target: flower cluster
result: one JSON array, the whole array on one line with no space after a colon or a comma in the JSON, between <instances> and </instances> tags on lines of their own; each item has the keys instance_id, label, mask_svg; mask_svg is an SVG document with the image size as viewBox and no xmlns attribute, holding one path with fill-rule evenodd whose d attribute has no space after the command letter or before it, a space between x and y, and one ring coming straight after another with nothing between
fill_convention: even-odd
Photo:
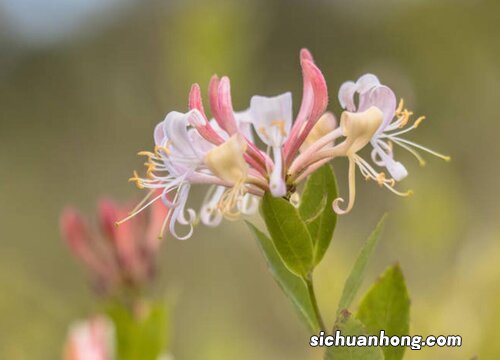
<instances>
[{"instance_id":1,"label":"flower cluster","mask_svg":"<svg viewBox=\"0 0 500 360\"><path fill-rule=\"evenodd\" d=\"M408 172L402 164L394 159L393 144L398 145L423 161L417 150L427 151L444 159L448 158L400 137L418 126L424 117L411 121L412 113L404 108L403 101L397 105L396 97L391 89L381 84L376 76L367 73L356 81L343 83L339 91L339 102L344 109L338 125L335 116L327 111L328 95L326 82L309 51L304 48L299 55L303 77L303 95L299 111L294 121L292 111L292 96L290 91L274 97L252 96L248 110L240 112L233 111L229 78L213 76L209 85L209 102L213 118L209 119L204 109L198 83L192 86L189 97L189 112L170 112L154 129L154 151L143 151L138 154L146 156L146 175L142 177L135 173L131 179L138 187L150 190L140 207L120 224L160 199L169 209L160 233L161 238L168 223L170 232L178 239L188 239L192 234L194 225L199 221L209 226L217 226L223 218L234 219L243 214L251 214L257 210L259 198L267 191L276 197L295 198L297 185L318 168L337 157L346 157L349 162L349 198L346 208L341 208L342 198L334 199L333 208L340 215L351 210L354 204L356 166L366 179L371 179L395 193L404 196L411 193L395 190L395 184L407 176ZM186 205L192 185L211 185L199 212ZM373 166L359 155L359 151L371 145ZM177 232L178 224L188 229L182 235ZM257 138L263 146L259 148Z\"/></svg>"},{"instance_id":2,"label":"flower cluster","mask_svg":"<svg viewBox=\"0 0 500 360\"><path fill-rule=\"evenodd\" d=\"M125 289L137 289L151 280L155 271L155 258L159 244L158 235L159 229L169 211L160 201L150 207L147 215L146 211L120 227L115 226L116 221L126 216L130 212L131 206L120 206L109 200L104 199L99 202L98 216L100 232L96 233L82 216L74 208L66 208L60 216L60 226L63 237L72 251L86 267L91 276L93 286L98 293L109 295Z\"/></svg>"}]
</instances>

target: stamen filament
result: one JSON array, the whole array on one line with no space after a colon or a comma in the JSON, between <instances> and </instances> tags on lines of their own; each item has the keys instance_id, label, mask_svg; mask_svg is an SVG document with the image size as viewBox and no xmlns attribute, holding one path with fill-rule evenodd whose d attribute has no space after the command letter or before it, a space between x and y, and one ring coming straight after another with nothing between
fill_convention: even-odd
<instances>
[{"instance_id":1,"label":"stamen filament","mask_svg":"<svg viewBox=\"0 0 500 360\"><path fill-rule=\"evenodd\" d=\"M397 142L401 142L427 152L446 161L450 161L452 157L444 155L432 150L420 145L402 138L396 137L392 137L391 135L390 139L397 143Z\"/></svg>"}]
</instances>

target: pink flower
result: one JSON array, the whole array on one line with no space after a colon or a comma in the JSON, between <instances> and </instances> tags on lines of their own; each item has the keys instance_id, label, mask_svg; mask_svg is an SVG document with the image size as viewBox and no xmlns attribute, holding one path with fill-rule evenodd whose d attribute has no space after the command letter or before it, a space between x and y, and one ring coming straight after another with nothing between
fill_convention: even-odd
<instances>
[{"instance_id":1,"label":"pink flower","mask_svg":"<svg viewBox=\"0 0 500 360\"><path fill-rule=\"evenodd\" d=\"M157 202L152 206L148 214L144 213L119 227L115 227L115 222L127 216L130 210L130 206L120 206L108 199L103 199L99 202L98 211L98 231L89 225L85 218L81 216L77 210L70 208L64 210L60 218L60 225L62 236L74 254L84 264L91 276L93 284L97 291L107 293L118 291L126 287L138 287L150 280L154 273L155 258L159 244L158 234L167 214L166 208L161 202Z\"/></svg>"},{"instance_id":2,"label":"pink flower","mask_svg":"<svg viewBox=\"0 0 500 360\"><path fill-rule=\"evenodd\" d=\"M334 114L326 112L328 97L326 82L309 51L302 48L300 56L303 79L303 95L299 111L294 121L292 106L292 95L289 91L273 97L253 96L248 109L235 113L232 104L229 78L213 76L209 85L208 96L213 119L207 116L203 105L199 84L193 84L189 96L189 112L170 112L156 127L154 133L155 147L153 152L139 152L147 157L146 176L142 177L135 173L131 179L140 188L150 189L149 198L154 191L161 191L135 213L139 212L160 198L169 209L165 222L170 222L169 230L177 239L188 239L199 220L209 226L217 226L223 218L236 219L242 214L251 214L257 210L259 197L269 191L273 196L288 198L296 192L297 185L318 168L336 157L346 157L349 161L349 202L344 210L338 205L345 200L339 198L334 201L333 208L338 213L346 213L353 207L355 196L355 175L357 166L367 179L373 179L398 195L408 195L394 189L394 184L406 176L406 167L393 159L392 148L388 140L402 146L420 159L411 146L445 157L398 137L407 130L391 133L396 128L406 124L411 113L396 106L395 96L389 88L380 84L374 75L366 75L355 82L344 83L339 92L340 103L346 110L341 114L339 127ZM194 185L211 185L199 212L186 206L190 191ZM373 146L372 158L376 164L387 169L390 175L375 171L371 165L359 156L358 152L369 144ZM254 132L265 146L260 149L254 139ZM187 228L182 236L178 232L177 225ZM359 98L359 105L353 100L356 93ZM422 119L418 119L412 127L416 127ZM134 214L119 222L130 219Z\"/></svg>"},{"instance_id":3,"label":"pink flower","mask_svg":"<svg viewBox=\"0 0 500 360\"><path fill-rule=\"evenodd\" d=\"M64 348L63 359L66 360L112 360L115 358L114 353L114 328L111 322L106 317L99 316L90 319L76 322L70 327L67 340Z\"/></svg>"},{"instance_id":4,"label":"pink flower","mask_svg":"<svg viewBox=\"0 0 500 360\"><path fill-rule=\"evenodd\" d=\"M161 199L169 209L170 232L179 239L189 238L198 219L208 226L217 226L223 218L235 219L241 214L251 214L257 210L258 198L268 190L275 196L287 196L292 185L287 183L287 168L317 121L325 111L328 99L325 80L307 50L301 50L301 60L304 82L304 94L300 109L293 126L291 93L286 93L273 97L253 96L247 110L240 112L233 111L229 78L213 76L209 85L209 102L214 119L208 119L203 106L199 86L194 83L189 96L189 111L185 113L170 112L154 130L155 148L153 152L140 152L148 158L146 176L141 177L135 173L132 179L139 188L159 189L163 192L137 211L140 212L151 203ZM193 208L185 208L192 185L213 185L202 205L200 215ZM268 148L260 150L255 143L251 127ZM176 225L186 226L187 230L183 236L178 233ZM175 192L170 202L165 196ZM268 155L268 150L272 150L272 157Z\"/></svg>"}]
</instances>

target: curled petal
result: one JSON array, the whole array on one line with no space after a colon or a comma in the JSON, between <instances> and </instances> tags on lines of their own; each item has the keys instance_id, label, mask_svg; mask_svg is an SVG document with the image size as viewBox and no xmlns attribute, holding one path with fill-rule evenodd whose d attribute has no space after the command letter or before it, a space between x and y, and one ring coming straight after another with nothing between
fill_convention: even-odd
<instances>
[{"instance_id":1,"label":"curled petal","mask_svg":"<svg viewBox=\"0 0 500 360\"><path fill-rule=\"evenodd\" d=\"M356 91L361 94L362 94L374 88L375 87L380 86L380 82L377 76L373 75L374 74L367 73L362 76L357 80L356 85Z\"/></svg>"},{"instance_id":2,"label":"curled petal","mask_svg":"<svg viewBox=\"0 0 500 360\"><path fill-rule=\"evenodd\" d=\"M371 154L372 159L377 166L385 167L393 179L397 181L400 181L407 177L408 172L403 164L399 162L394 160L392 152L386 144L382 142L377 143L375 142L371 142L374 147ZM388 148L381 148L383 143Z\"/></svg>"},{"instance_id":3,"label":"curled petal","mask_svg":"<svg viewBox=\"0 0 500 360\"><path fill-rule=\"evenodd\" d=\"M191 185L187 184L178 189L178 198L176 202L176 206L172 210L169 226L170 233L175 237L180 240L185 240L191 237L193 232L193 224L196 218L196 212L192 209L185 209L186 204L188 197ZM187 226L189 230L186 234L182 236L177 234L175 227L177 223ZM187 219L185 213L187 210Z\"/></svg>"},{"instance_id":4,"label":"curled petal","mask_svg":"<svg viewBox=\"0 0 500 360\"><path fill-rule=\"evenodd\" d=\"M193 143L188 130L189 120L192 119L193 112L197 113L197 110L192 110L194 111L186 113L186 114L174 111L170 112L166 117L164 121L164 130L170 144L175 150L176 154L185 158L200 158L204 155L197 143Z\"/></svg>"},{"instance_id":5,"label":"curled petal","mask_svg":"<svg viewBox=\"0 0 500 360\"><path fill-rule=\"evenodd\" d=\"M199 111L195 109L191 111L188 121L190 125L194 127L199 135L209 142L213 144L218 145L224 141L221 135L222 131L213 127L211 122L207 121L203 114ZM218 126L215 121L214 125Z\"/></svg>"},{"instance_id":6,"label":"curled petal","mask_svg":"<svg viewBox=\"0 0 500 360\"><path fill-rule=\"evenodd\" d=\"M356 110L356 106L354 100L354 96L357 87L355 83L351 81L347 81L342 84L339 90L338 97L341 107L351 112L353 112Z\"/></svg>"},{"instance_id":7,"label":"curled petal","mask_svg":"<svg viewBox=\"0 0 500 360\"><path fill-rule=\"evenodd\" d=\"M160 146L164 146L166 142L166 135L164 131L164 125L163 121L159 123L158 123L155 128L154 131L154 137L155 145Z\"/></svg>"},{"instance_id":8,"label":"curled petal","mask_svg":"<svg viewBox=\"0 0 500 360\"><path fill-rule=\"evenodd\" d=\"M250 109L248 109L248 110L240 112L236 112L234 115L236 120L239 131L239 132L251 142L253 143L254 141L254 136L252 132L252 126L251 126L254 121L253 121Z\"/></svg>"},{"instance_id":9,"label":"curled petal","mask_svg":"<svg viewBox=\"0 0 500 360\"><path fill-rule=\"evenodd\" d=\"M242 214L249 215L256 213L258 209L259 203L259 198L251 194L247 193L243 197L241 201L238 206Z\"/></svg>"},{"instance_id":10,"label":"curled petal","mask_svg":"<svg viewBox=\"0 0 500 360\"><path fill-rule=\"evenodd\" d=\"M379 133L383 131L390 123L394 117L397 103L396 97L393 91L389 87L382 85L373 88L367 92L360 95L360 100L358 110L360 112L364 111L373 106L377 107L382 111L383 115L383 121L378 131Z\"/></svg>"},{"instance_id":11,"label":"curled petal","mask_svg":"<svg viewBox=\"0 0 500 360\"><path fill-rule=\"evenodd\" d=\"M219 225L223 219L223 215L218 207L221 199L226 189L224 186L218 186L211 189L207 195L208 199L202 206L200 213L200 218L203 224L211 227L215 227Z\"/></svg>"},{"instance_id":12,"label":"curled petal","mask_svg":"<svg viewBox=\"0 0 500 360\"><path fill-rule=\"evenodd\" d=\"M337 214L342 215L347 213L351 211L354 205L356 192L355 175L356 165L354 160L351 157L349 160L349 172L348 176L349 186L349 199L348 204L346 209L341 209L339 204L344 202L344 199L340 198L340 197L335 199L332 204L332 208Z\"/></svg>"},{"instance_id":13,"label":"curled petal","mask_svg":"<svg viewBox=\"0 0 500 360\"><path fill-rule=\"evenodd\" d=\"M401 162L395 161L389 161L386 165L386 167L389 173L394 180L399 181L400 181L407 177L408 173L408 172L405 167Z\"/></svg>"}]
</instances>

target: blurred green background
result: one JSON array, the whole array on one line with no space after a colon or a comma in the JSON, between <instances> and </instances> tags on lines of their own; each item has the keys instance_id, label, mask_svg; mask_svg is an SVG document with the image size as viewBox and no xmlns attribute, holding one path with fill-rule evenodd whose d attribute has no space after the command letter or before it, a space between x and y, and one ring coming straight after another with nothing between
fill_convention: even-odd
<instances>
[{"instance_id":1,"label":"blurred green background","mask_svg":"<svg viewBox=\"0 0 500 360\"><path fill-rule=\"evenodd\" d=\"M300 47L310 48L329 85L331 110L340 114L336 94L341 83L372 71L404 98L409 108L428 117L411 139L453 156L451 164L427 157L428 165L423 169L407 154L397 153L408 165L411 176L399 186L414 189L415 196L405 200L358 178L359 195L353 212L341 218L331 248L316 274L320 305L331 323L342 283L364 239L385 211L390 213L388 225L370 269L365 289L387 265L399 261L407 278L412 301L411 334L462 334L463 347L406 351L407 359L493 359L500 354L499 330L500 312L499 174L498 99L500 92L500 2L495 0L313 1L284 0L226 1L0 0L0 359L57 359L69 322L88 315L95 307L83 273L59 237L58 216L65 204L72 204L92 215L98 196L109 195L121 200L143 195L126 181L133 169L142 169L136 151L151 148L153 127L171 110L185 111L190 84L198 81L205 90L212 73L231 76L235 109L245 109L252 94L272 95L293 89L296 109L301 97L301 78L298 57ZM199 226L190 240L182 242L168 237L163 250L157 293L176 292L172 352L178 360L261 359L321 359L320 351L307 348L309 335L271 277L253 238L241 220L212 229ZM334 161L342 194L346 194L345 160Z\"/></svg>"}]
</instances>

